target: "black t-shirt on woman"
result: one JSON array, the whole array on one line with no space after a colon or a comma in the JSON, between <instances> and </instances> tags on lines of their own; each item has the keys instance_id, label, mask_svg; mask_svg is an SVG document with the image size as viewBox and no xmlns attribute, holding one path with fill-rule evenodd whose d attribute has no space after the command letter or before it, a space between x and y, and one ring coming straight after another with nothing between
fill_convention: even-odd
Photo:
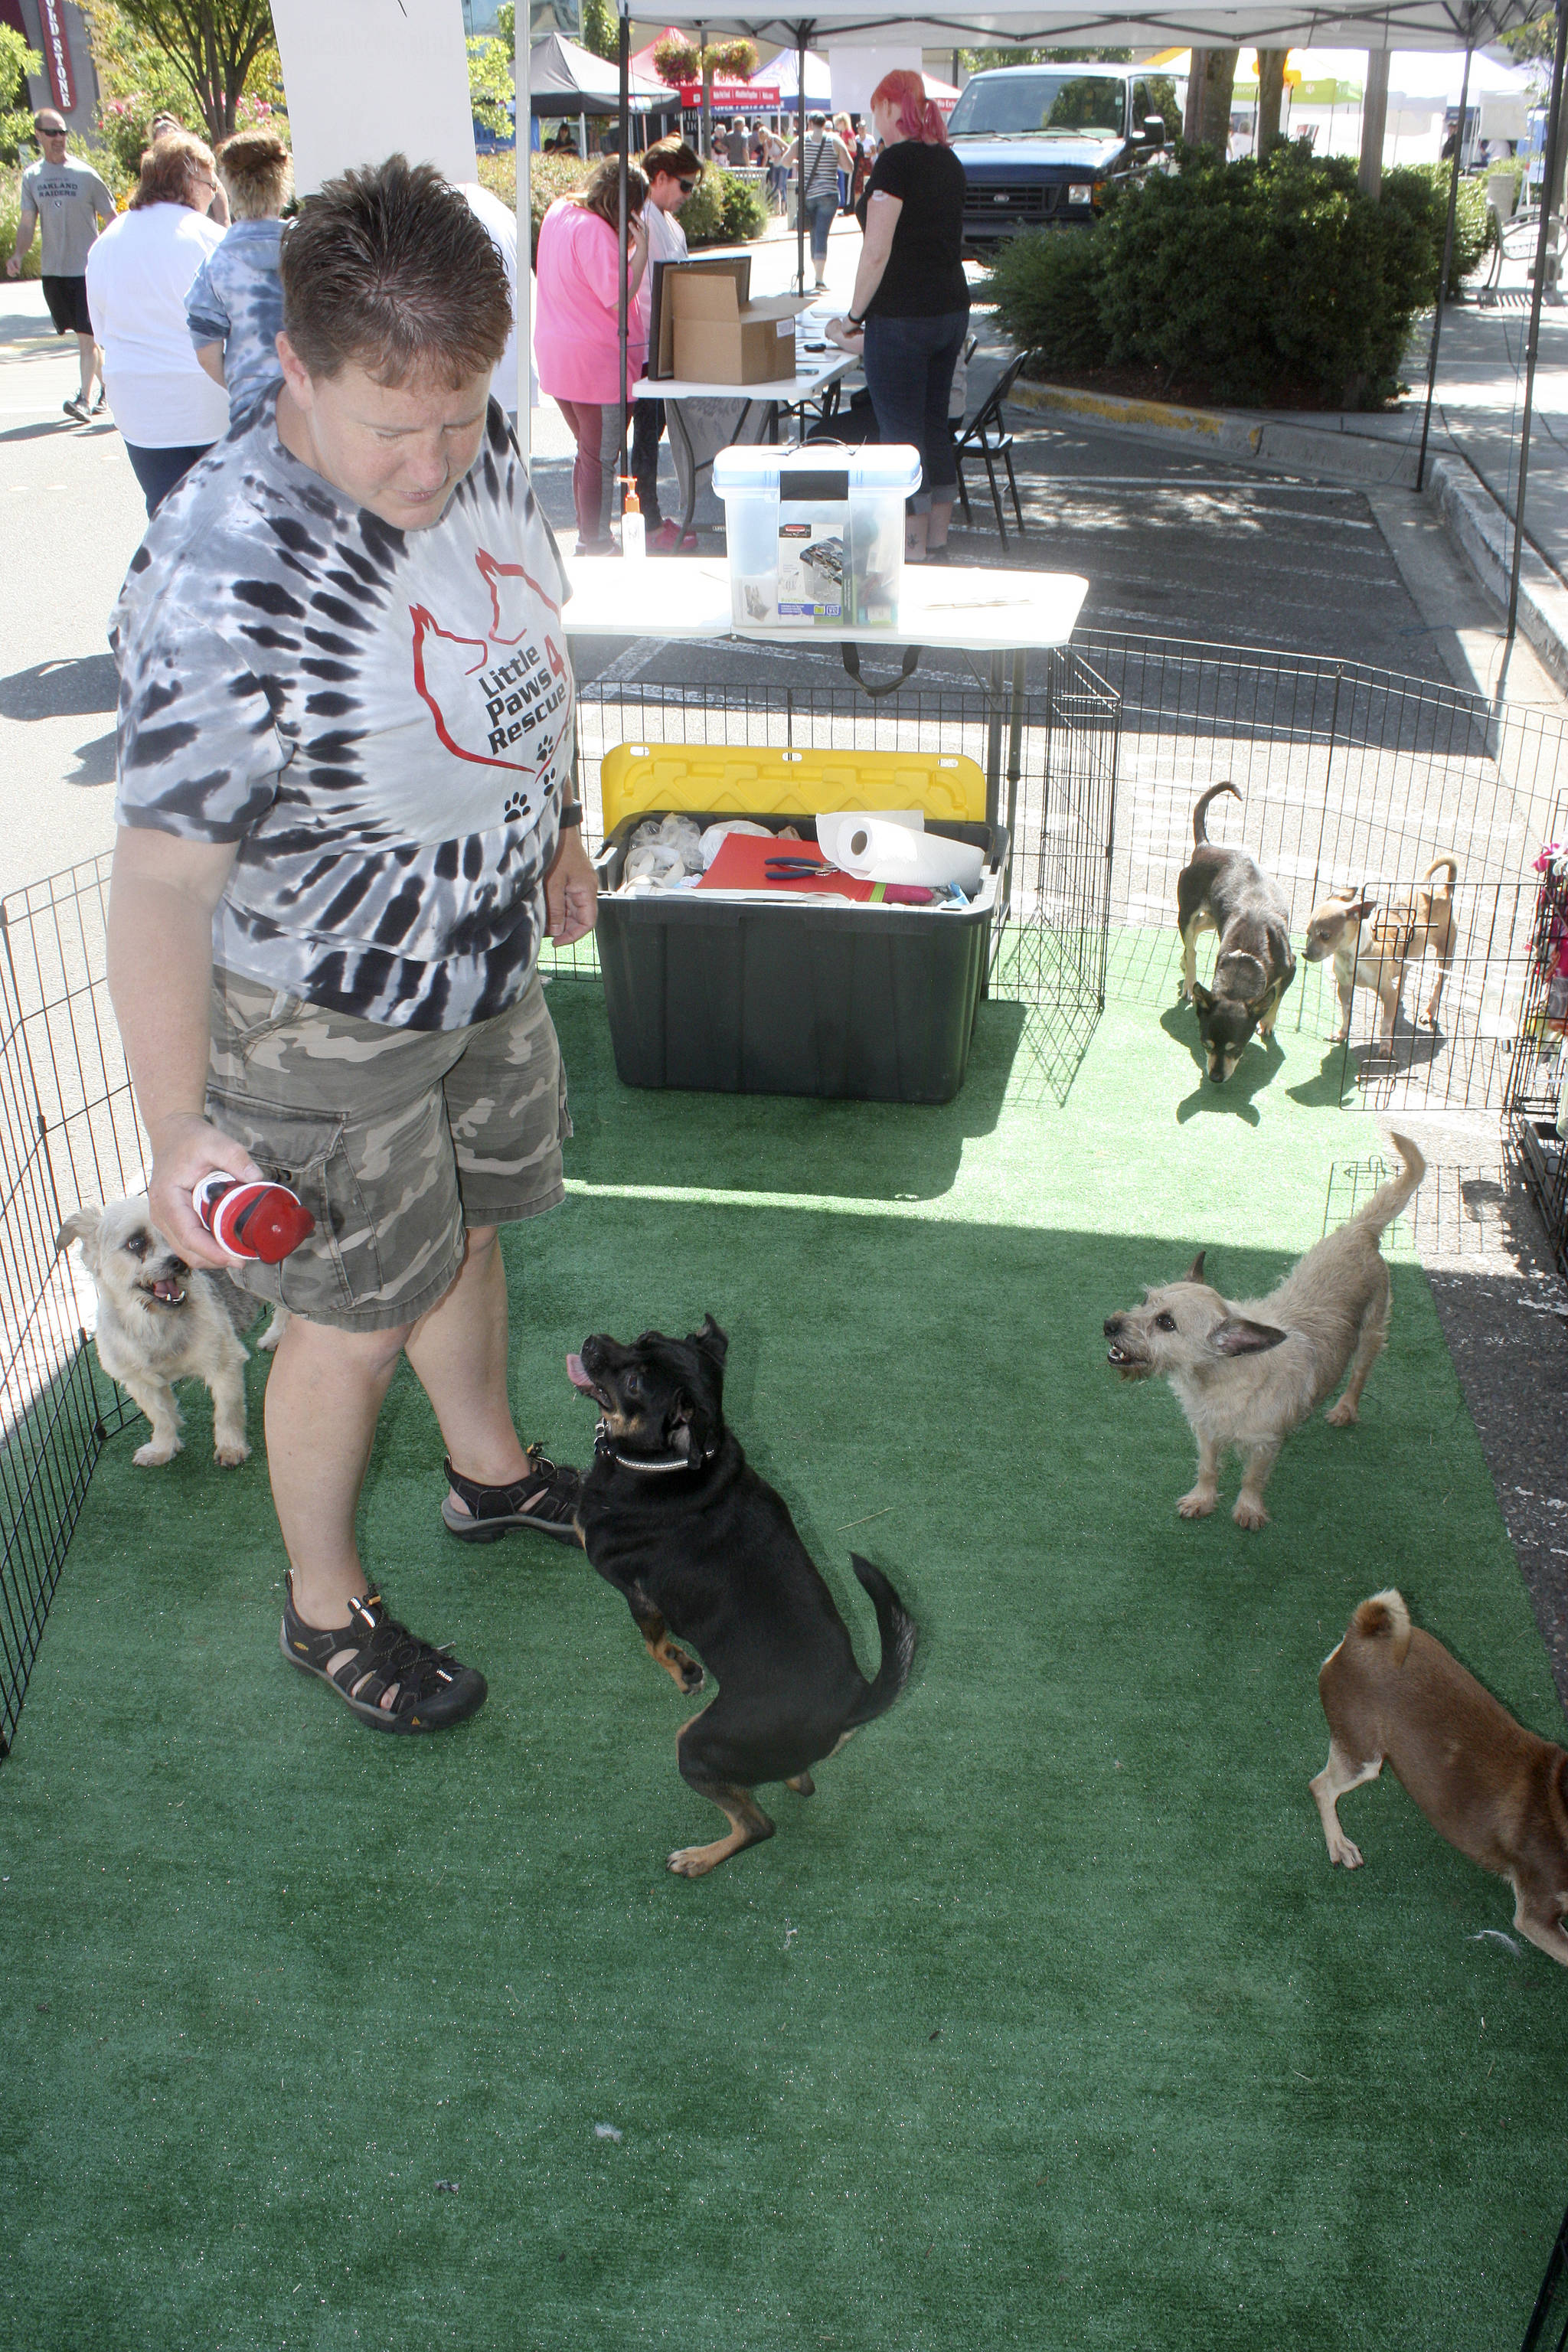
<instances>
[{"instance_id":1,"label":"black t-shirt on woman","mask_svg":"<svg viewBox=\"0 0 1568 2352\"><path fill-rule=\"evenodd\" d=\"M902 202L889 256L881 281L865 310L867 316L922 317L968 310L971 297L961 262L964 181L963 167L949 147L910 139L882 150L871 173L864 199L863 225L872 197L879 192Z\"/></svg>"}]
</instances>

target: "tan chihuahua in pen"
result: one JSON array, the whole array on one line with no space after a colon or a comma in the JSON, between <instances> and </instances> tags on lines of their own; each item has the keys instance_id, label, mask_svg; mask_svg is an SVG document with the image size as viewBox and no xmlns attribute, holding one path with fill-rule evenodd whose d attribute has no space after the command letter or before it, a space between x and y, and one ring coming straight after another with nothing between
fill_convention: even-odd
<instances>
[{"instance_id":1,"label":"tan chihuahua in pen","mask_svg":"<svg viewBox=\"0 0 1568 2352\"><path fill-rule=\"evenodd\" d=\"M1568 1751L1524 1728L1434 1637L1413 1626L1403 1596L1390 1588L1359 1604L1344 1638L1320 1670L1319 1689L1331 1735L1328 1761L1309 1785L1318 1807L1331 1863L1358 1869L1363 1857L1340 1827L1336 1804L1348 1791L1376 1777L1385 1761L1435 1828L1473 1863L1509 1880L1516 1894L1515 1927L1552 1958L1568 1967L1568 1936L1562 1924L1568 1908Z\"/></svg>"}]
</instances>

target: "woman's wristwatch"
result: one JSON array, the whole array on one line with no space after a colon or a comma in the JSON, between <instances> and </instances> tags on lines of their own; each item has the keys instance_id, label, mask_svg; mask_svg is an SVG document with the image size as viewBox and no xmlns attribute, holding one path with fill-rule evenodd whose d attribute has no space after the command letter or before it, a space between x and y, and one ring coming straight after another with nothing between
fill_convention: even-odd
<instances>
[{"instance_id":1,"label":"woman's wristwatch","mask_svg":"<svg viewBox=\"0 0 1568 2352\"><path fill-rule=\"evenodd\" d=\"M844 322L847 328L857 331L863 331L866 321L864 316L858 318L851 313L846 313Z\"/></svg>"},{"instance_id":2,"label":"woman's wristwatch","mask_svg":"<svg viewBox=\"0 0 1568 2352\"><path fill-rule=\"evenodd\" d=\"M582 803L563 802L558 815L558 829L563 830L581 826L583 814Z\"/></svg>"}]
</instances>

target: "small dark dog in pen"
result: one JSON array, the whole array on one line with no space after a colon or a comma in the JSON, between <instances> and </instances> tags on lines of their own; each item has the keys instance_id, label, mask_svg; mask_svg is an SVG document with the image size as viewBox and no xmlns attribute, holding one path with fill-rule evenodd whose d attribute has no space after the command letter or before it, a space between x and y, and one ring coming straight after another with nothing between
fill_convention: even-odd
<instances>
[{"instance_id":1,"label":"small dark dog in pen","mask_svg":"<svg viewBox=\"0 0 1568 2352\"><path fill-rule=\"evenodd\" d=\"M1339 1823L1337 1803L1350 1790L1377 1777L1385 1761L1435 1828L1473 1863L1507 1879L1517 1895L1513 1926L1548 1956L1568 1967L1568 1752L1521 1726L1436 1639L1413 1624L1401 1593L1389 1588L1360 1604L1343 1639L1322 1665L1318 1686L1331 1736L1328 1761L1309 1785L1320 1812L1331 1863L1358 1869L1363 1857Z\"/></svg>"},{"instance_id":2,"label":"small dark dog in pen","mask_svg":"<svg viewBox=\"0 0 1568 2352\"><path fill-rule=\"evenodd\" d=\"M1216 1507L1219 1461L1234 1446L1245 1458L1244 1480L1232 1516L1242 1528L1257 1530L1268 1522L1262 1495L1284 1440L1331 1392L1349 1365L1351 1374L1342 1396L1326 1416L1336 1428L1354 1423L1366 1379L1386 1339L1391 1285L1379 1246L1381 1234L1411 1199L1425 1174L1425 1160L1413 1143L1394 1134L1402 1171L1347 1222L1305 1255L1276 1289L1262 1299L1229 1301L1204 1279L1205 1252L1200 1252L1184 1281L1147 1292L1143 1307L1113 1314L1104 1324L1110 1365L1130 1380L1157 1375L1169 1379L1199 1445L1198 1482L1176 1505L1184 1517L1205 1517Z\"/></svg>"},{"instance_id":3,"label":"small dark dog in pen","mask_svg":"<svg viewBox=\"0 0 1568 2352\"><path fill-rule=\"evenodd\" d=\"M752 1793L758 1784L780 1780L802 1797L815 1793L811 1768L894 1703L911 1673L917 1630L886 1577L852 1553L854 1571L874 1604L881 1642L880 1669L869 1684L858 1670L847 1630L780 1496L751 1469L721 1412L727 1339L710 1315L701 1331L681 1339L649 1331L627 1347L599 1334L567 1359L568 1378L601 1408L594 1461L583 1483L577 1522L590 1562L625 1598L650 1654L687 1695L702 1687L704 1669L679 1643L689 1643L720 1681L720 1695L677 1734L679 1767L689 1786L715 1803L731 1823L727 1837L668 1855L671 1871L696 1878L774 1831Z\"/></svg>"},{"instance_id":4,"label":"small dark dog in pen","mask_svg":"<svg viewBox=\"0 0 1568 2352\"><path fill-rule=\"evenodd\" d=\"M65 1223L56 1243L61 1252L77 1241L98 1297L96 1344L102 1369L123 1387L152 1424L152 1435L132 1456L137 1466L162 1466L182 1449L182 1418L172 1383L185 1377L200 1378L213 1396L215 1457L220 1466L235 1466L248 1458L244 1371L248 1353L238 1336L258 1313L258 1306L220 1273L191 1268L153 1223L145 1194L102 1205L79 1207ZM289 1318L280 1308L258 1345L266 1351L276 1347Z\"/></svg>"},{"instance_id":5,"label":"small dark dog in pen","mask_svg":"<svg viewBox=\"0 0 1568 2352\"><path fill-rule=\"evenodd\" d=\"M1195 1007L1209 1079L1221 1084L1229 1077L1254 1031L1271 1038L1282 996L1297 968L1289 940L1289 908L1282 892L1246 851L1208 842L1205 812L1218 794L1242 797L1232 783L1221 782L1203 793L1194 807L1194 856L1177 877L1177 916L1184 953L1183 993ZM1195 942L1211 929L1219 934L1213 990L1196 982Z\"/></svg>"}]
</instances>

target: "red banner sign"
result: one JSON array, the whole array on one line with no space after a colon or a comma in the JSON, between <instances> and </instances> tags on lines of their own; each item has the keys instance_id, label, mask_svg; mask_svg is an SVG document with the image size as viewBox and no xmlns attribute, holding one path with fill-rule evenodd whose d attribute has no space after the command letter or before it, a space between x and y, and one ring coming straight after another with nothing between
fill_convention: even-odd
<instances>
[{"instance_id":1,"label":"red banner sign","mask_svg":"<svg viewBox=\"0 0 1568 2352\"><path fill-rule=\"evenodd\" d=\"M43 33L43 46L56 106L62 114L68 116L74 110L76 103L69 56L63 20L63 10L59 0L38 0Z\"/></svg>"},{"instance_id":2,"label":"red banner sign","mask_svg":"<svg viewBox=\"0 0 1568 2352\"><path fill-rule=\"evenodd\" d=\"M711 99L714 106L731 111L740 110L744 113L777 109L780 97L778 89L716 79ZM694 109L701 105L702 92L700 82L679 84L679 96L682 108Z\"/></svg>"}]
</instances>

